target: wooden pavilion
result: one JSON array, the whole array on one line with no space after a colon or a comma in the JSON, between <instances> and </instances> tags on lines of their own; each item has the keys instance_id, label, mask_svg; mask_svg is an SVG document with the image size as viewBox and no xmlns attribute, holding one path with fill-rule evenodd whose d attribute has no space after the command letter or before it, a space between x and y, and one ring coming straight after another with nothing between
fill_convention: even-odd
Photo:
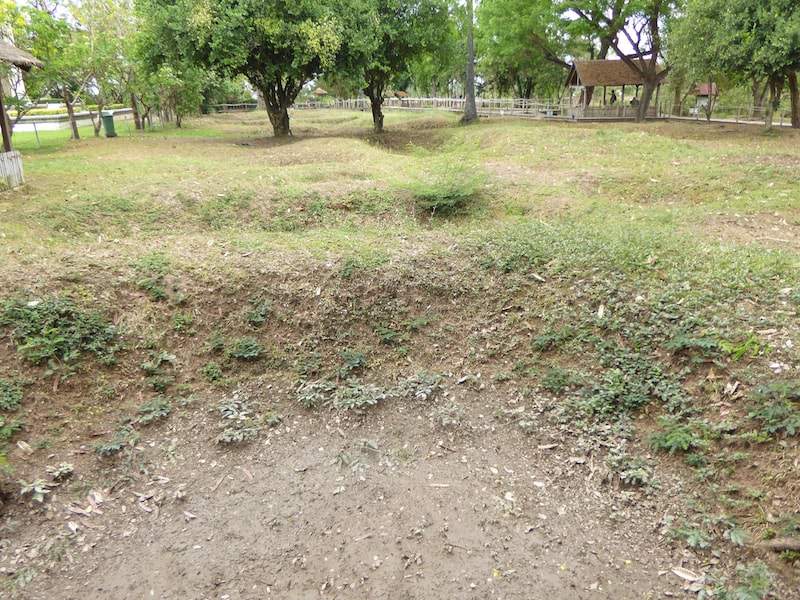
<instances>
[{"instance_id":1,"label":"wooden pavilion","mask_svg":"<svg viewBox=\"0 0 800 600\"><path fill-rule=\"evenodd\" d=\"M597 60L575 61L570 69L565 88L569 93L568 103L570 112L569 117L577 119L635 119L638 111L638 99L639 89L644 83L642 75L624 61L617 59L615 60ZM652 103L648 110L647 118L658 117L658 105L662 76ZM634 92L632 97L625 92L631 88ZM599 87L603 88L602 96L596 92ZM594 89L594 93L586 93L589 88ZM622 91L618 97L617 92L620 87ZM611 87L611 95L607 94Z\"/></svg>"},{"instance_id":2,"label":"wooden pavilion","mask_svg":"<svg viewBox=\"0 0 800 600\"><path fill-rule=\"evenodd\" d=\"M0 129L2 136L3 152L0 152L0 185L9 188L14 188L24 183L21 155L13 150L11 139L11 127L4 101L5 93L2 87L2 81L0 78ZM41 67L42 63L30 54L7 43L0 41L0 61L26 71L36 67Z\"/></svg>"}]
</instances>

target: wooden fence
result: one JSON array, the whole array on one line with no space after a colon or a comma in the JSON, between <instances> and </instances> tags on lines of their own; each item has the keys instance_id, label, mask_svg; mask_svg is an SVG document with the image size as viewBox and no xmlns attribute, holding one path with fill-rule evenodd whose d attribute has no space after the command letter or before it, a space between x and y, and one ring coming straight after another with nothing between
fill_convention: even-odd
<instances>
[{"instance_id":1,"label":"wooden fence","mask_svg":"<svg viewBox=\"0 0 800 600\"><path fill-rule=\"evenodd\" d=\"M512 116L526 118L577 120L630 120L635 118L637 110L636 106L598 106L584 107L570 105L569 100L559 102L543 101L536 99L514 98L476 98L476 106L479 116ZM460 113L464 111L465 102L464 98L412 98L386 98L382 107L391 110L442 110ZM295 109L338 109L366 111L370 110L370 101L366 98L350 99L295 104ZM658 106L652 106L648 111L648 118L658 118L663 114Z\"/></svg>"},{"instance_id":2,"label":"wooden fence","mask_svg":"<svg viewBox=\"0 0 800 600\"><path fill-rule=\"evenodd\" d=\"M22 160L21 155L16 151L4 152L0 153L0 189L12 189L18 187L24 183Z\"/></svg>"}]
</instances>

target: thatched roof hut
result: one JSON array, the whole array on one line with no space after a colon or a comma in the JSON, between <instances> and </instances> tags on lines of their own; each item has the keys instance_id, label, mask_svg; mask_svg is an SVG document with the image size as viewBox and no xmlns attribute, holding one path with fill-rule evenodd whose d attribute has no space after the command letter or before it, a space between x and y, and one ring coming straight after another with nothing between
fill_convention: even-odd
<instances>
[{"instance_id":1,"label":"thatched roof hut","mask_svg":"<svg viewBox=\"0 0 800 600\"><path fill-rule=\"evenodd\" d=\"M0 42L0 62L4 62L10 64L27 71L34 67L42 67L43 63L27 52L5 42Z\"/></svg>"},{"instance_id":2,"label":"thatched roof hut","mask_svg":"<svg viewBox=\"0 0 800 600\"><path fill-rule=\"evenodd\" d=\"M603 87L613 87L644 84L641 74L623 60L589 60L585 61L575 61L572 68L567 82L568 86ZM660 71L664 71L663 67L659 67Z\"/></svg>"}]
</instances>

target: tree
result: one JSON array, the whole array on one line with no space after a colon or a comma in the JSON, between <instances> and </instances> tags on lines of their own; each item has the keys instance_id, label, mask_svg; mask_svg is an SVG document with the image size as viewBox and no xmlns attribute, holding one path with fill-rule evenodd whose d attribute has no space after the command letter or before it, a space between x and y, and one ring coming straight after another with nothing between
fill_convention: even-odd
<instances>
[{"instance_id":1,"label":"tree","mask_svg":"<svg viewBox=\"0 0 800 600\"><path fill-rule=\"evenodd\" d=\"M405 73L412 61L424 54L432 51L441 32L446 25L448 15L447 4L441 0L374 0L373 26L369 29L372 43L364 44L371 46L366 56L363 73L364 83L363 92L370 99L372 111L374 129L376 133L382 133L384 119L382 108L384 93L392 80Z\"/></svg>"},{"instance_id":2,"label":"tree","mask_svg":"<svg viewBox=\"0 0 800 600\"><path fill-rule=\"evenodd\" d=\"M678 75L678 79L689 84L689 90L694 89L701 82L707 85L709 94L707 104L702 107L709 122L714 109L716 98L717 81L721 72L715 60L715 50L713 45L709 45L703 36L709 31L716 27L716 23L708 21L708 14L690 15L684 13L671 21L668 32L669 48L669 55L672 68L672 76Z\"/></svg>"},{"instance_id":3,"label":"tree","mask_svg":"<svg viewBox=\"0 0 800 600\"><path fill-rule=\"evenodd\" d=\"M170 53L182 55L194 63L228 76L243 75L262 96L276 137L290 136L289 108L304 85L345 58L348 47L348 37L355 33L351 27L363 11L349 0L139 0L139 10L148 23L151 34L162 46L171 45Z\"/></svg>"},{"instance_id":4,"label":"tree","mask_svg":"<svg viewBox=\"0 0 800 600\"><path fill-rule=\"evenodd\" d=\"M429 50L411 60L408 69L408 76L413 87L425 95L433 96L446 95L451 96L457 93L456 88L462 89L465 74L464 63L464 57L466 50L464 31L466 24L466 10L456 2L452 2L449 7L449 17L438 31L437 38Z\"/></svg>"},{"instance_id":5,"label":"tree","mask_svg":"<svg viewBox=\"0 0 800 600\"><path fill-rule=\"evenodd\" d=\"M45 10L31 9L26 16L28 21L27 38L23 46L29 50L44 63L43 69L34 69L26 80L28 90L47 91L62 98L66 106L73 140L80 139L77 123L74 112L74 104L84 91L91 78L91 68L89 58L91 49L86 33L64 19L57 17Z\"/></svg>"},{"instance_id":6,"label":"tree","mask_svg":"<svg viewBox=\"0 0 800 600\"><path fill-rule=\"evenodd\" d=\"M473 0L466 0L466 59L465 82L465 109L461 122L465 124L473 122L478 118L476 105L475 92L475 60L474 37L474 15Z\"/></svg>"},{"instance_id":7,"label":"tree","mask_svg":"<svg viewBox=\"0 0 800 600\"><path fill-rule=\"evenodd\" d=\"M626 25L628 16L633 14L634 6L627 0L566 0L561 2L561 8L573 13L580 11L581 18L575 19L567 19L565 26L566 33L570 36L572 47L579 46L579 40L588 40L589 50L589 58L602 60L607 59L609 52L614 46L621 31ZM594 93L594 87L590 86L585 89L584 103L588 105L591 101ZM544 46L544 38L540 38L539 44Z\"/></svg>"},{"instance_id":8,"label":"tree","mask_svg":"<svg viewBox=\"0 0 800 600\"><path fill-rule=\"evenodd\" d=\"M671 11L673 3L668 0L594 0L590 2L582 1L568 1L564 6L578 16L589 30L602 40L606 40L615 53L634 71L641 77L643 84L642 96L639 103L637 113L637 121L644 120L656 89L670 69L662 69L658 62L662 51L661 22ZM598 13L589 12L585 5L602 7L611 3L618 12L609 11ZM619 38L621 34L632 50L632 55L622 49Z\"/></svg>"},{"instance_id":9,"label":"tree","mask_svg":"<svg viewBox=\"0 0 800 600\"><path fill-rule=\"evenodd\" d=\"M687 50L695 56L705 56L715 68L743 81L753 82L754 92L757 87L756 82L765 80L769 95L765 121L767 128L771 128L774 111L779 107L784 87L788 83L792 105L792 125L800 128L800 95L797 89L797 72L800 68L800 5L794 0L689 0L685 19L698 21L703 27L697 32L703 36L704 47L690 46Z\"/></svg>"},{"instance_id":10,"label":"tree","mask_svg":"<svg viewBox=\"0 0 800 600\"><path fill-rule=\"evenodd\" d=\"M551 92L563 84L564 68L569 66L561 57L566 55L566 47L561 19L550 0L483 0L477 10L479 61L481 73L502 96L510 92L518 97L531 98L536 91L544 90Z\"/></svg>"}]
</instances>

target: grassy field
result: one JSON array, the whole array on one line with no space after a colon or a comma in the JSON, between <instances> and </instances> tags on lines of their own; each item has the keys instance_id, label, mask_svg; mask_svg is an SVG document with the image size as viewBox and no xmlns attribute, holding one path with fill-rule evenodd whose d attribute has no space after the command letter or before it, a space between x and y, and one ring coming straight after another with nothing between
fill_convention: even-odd
<instances>
[{"instance_id":1,"label":"grassy field","mask_svg":"<svg viewBox=\"0 0 800 600\"><path fill-rule=\"evenodd\" d=\"M678 473L687 483L678 499L683 509L665 534L696 553L731 552L725 585L758 588L758 566L766 565L789 590L797 581L798 551L765 551L764 541L800 538L798 323L800 304L800 137L788 130L766 135L756 128L694 124L577 124L497 119L461 128L454 114L390 112L385 136L371 135L368 113L311 111L295 113L291 140L269 138L267 116L257 113L217 115L192 121L184 128L69 143L61 131L43 136L41 148L25 133L14 136L25 162L26 187L0 194L0 405L22 406L0 417L15 478L33 478L49 449L21 460L11 443L23 439L33 448L61 449L95 443L94 432L107 432L100 454L115 454L138 429L133 414L158 414L158 403L229 391L262 374L325 396L320 382L352 385L349 401L361 409L371 403L364 388L417 372L479 376L494 392L543 403L552 422L571 425L570 435L590 446L620 485L659 496L658 472ZM105 476L92 455L80 459L98 480Z\"/></svg>"}]
</instances>

